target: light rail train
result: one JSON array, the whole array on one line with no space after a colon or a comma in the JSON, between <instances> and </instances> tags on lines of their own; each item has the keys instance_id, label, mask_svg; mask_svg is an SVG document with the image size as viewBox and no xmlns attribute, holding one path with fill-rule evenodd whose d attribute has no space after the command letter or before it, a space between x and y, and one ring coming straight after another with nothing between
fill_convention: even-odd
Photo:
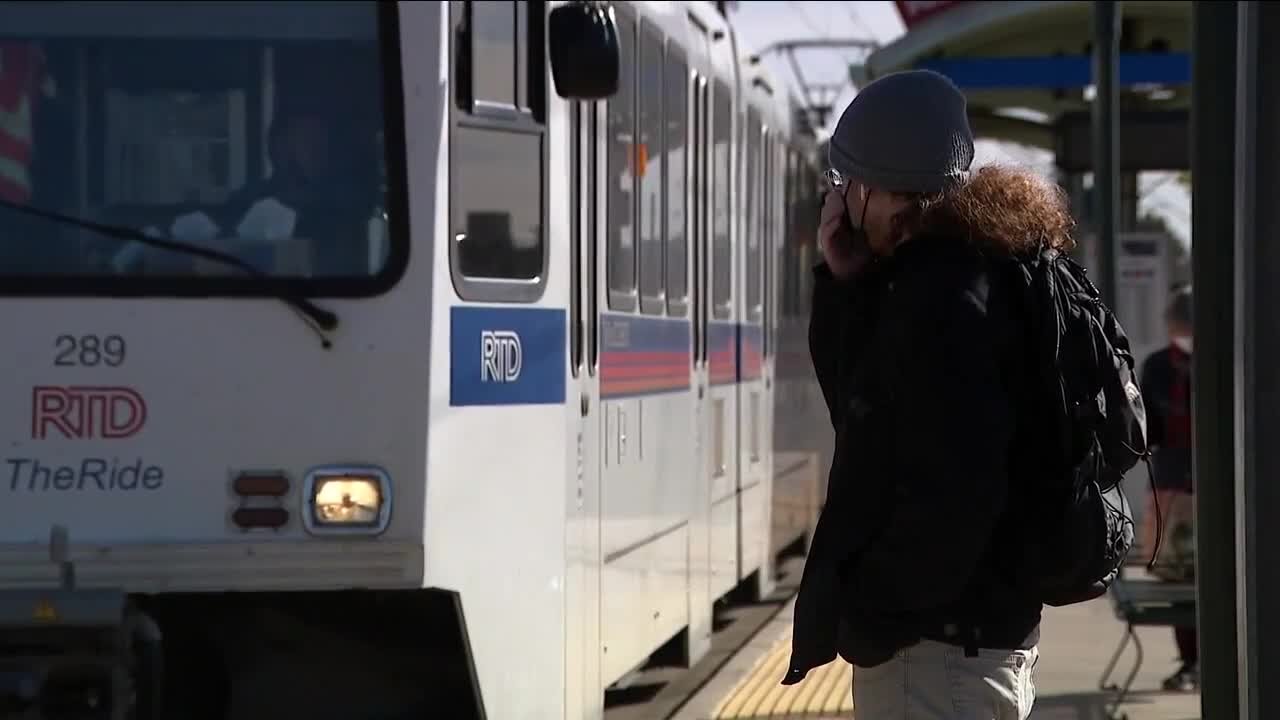
<instances>
[{"instance_id":1,"label":"light rail train","mask_svg":"<svg viewBox=\"0 0 1280 720\"><path fill-rule=\"evenodd\" d=\"M0 5L0 321L7 344L0 358L0 712L4 717L201 718L600 718L605 693L665 645L692 663L709 651L714 605L735 591L769 593L779 551L804 542L819 508L832 433L807 355L807 316L819 189L814 140L784 90L743 48L712 2L292 2L7 2Z\"/></svg>"}]
</instances>

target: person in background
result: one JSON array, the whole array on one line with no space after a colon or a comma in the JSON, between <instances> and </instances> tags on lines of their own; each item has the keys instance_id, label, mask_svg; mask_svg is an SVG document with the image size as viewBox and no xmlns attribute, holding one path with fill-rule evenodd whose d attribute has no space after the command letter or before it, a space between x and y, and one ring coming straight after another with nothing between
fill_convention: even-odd
<instances>
[{"instance_id":1,"label":"person in background","mask_svg":"<svg viewBox=\"0 0 1280 720\"><path fill-rule=\"evenodd\" d=\"M47 71L44 53L38 44L0 40L0 199L19 204L30 202L32 195L31 165L35 150L34 121L37 106L42 98L53 98L56 91L52 76Z\"/></svg>"},{"instance_id":2,"label":"person in background","mask_svg":"<svg viewBox=\"0 0 1280 720\"><path fill-rule=\"evenodd\" d=\"M379 189L376 178L369 172L358 172L358 166L370 164L372 147L357 146L350 134L342 132L338 120L327 112L304 109L282 114L273 124L268 135L268 151L273 170L269 179L246 185L215 213L214 219L220 227L254 233L245 221L259 203L270 198L294 213L288 237L302 238L314 243L315 275L361 275L367 266L366 225L372 213Z\"/></svg>"},{"instance_id":3,"label":"person in background","mask_svg":"<svg viewBox=\"0 0 1280 720\"><path fill-rule=\"evenodd\" d=\"M267 178L247 183L220 206L176 218L169 232L176 240L215 245L218 238L232 237L267 242L297 237L312 242L312 273L317 276L360 276L368 270L367 226L381 191L377 171L375 138L356 138L352 132L344 132L340 121L329 112L308 107L284 111L277 116L268 133L267 149L273 173ZM140 252L137 245L121 252L125 261Z\"/></svg>"},{"instance_id":4,"label":"person in background","mask_svg":"<svg viewBox=\"0 0 1280 720\"><path fill-rule=\"evenodd\" d=\"M1155 492L1144 516L1142 546L1148 552L1154 548L1159 530L1157 517L1164 521L1164 530L1169 529L1175 503L1188 500L1193 490L1191 379L1192 343L1192 292L1185 286L1175 291L1166 312L1166 319L1170 341L1168 346L1146 358L1141 371L1141 391L1146 405L1149 445L1152 449ZM1193 626L1173 629L1182 667L1162 683L1166 690L1193 691L1199 688L1197 629ZM1166 532L1161 539L1161 546L1176 540Z\"/></svg>"}]
</instances>

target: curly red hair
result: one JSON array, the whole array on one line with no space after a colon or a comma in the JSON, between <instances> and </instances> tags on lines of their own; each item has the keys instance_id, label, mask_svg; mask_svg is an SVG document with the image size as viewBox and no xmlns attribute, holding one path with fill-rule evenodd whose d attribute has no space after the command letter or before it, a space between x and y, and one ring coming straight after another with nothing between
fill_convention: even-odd
<instances>
[{"instance_id":1,"label":"curly red hair","mask_svg":"<svg viewBox=\"0 0 1280 720\"><path fill-rule=\"evenodd\" d=\"M1057 184L1030 170L991 164L978 169L962 184L938 194L911 197L912 205L895 219L898 233L921 234L925 233L963 237L989 248L1014 254L1034 252L1042 248L1052 248L1067 252L1074 248L1072 233L1075 223L1069 211L1066 195Z\"/></svg>"}]
</instances>

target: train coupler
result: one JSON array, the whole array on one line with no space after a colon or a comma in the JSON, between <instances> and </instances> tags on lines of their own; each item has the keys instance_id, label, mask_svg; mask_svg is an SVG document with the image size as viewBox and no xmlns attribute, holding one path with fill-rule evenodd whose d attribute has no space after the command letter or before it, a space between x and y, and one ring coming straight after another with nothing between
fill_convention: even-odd
<instances>
[{"instance_id":1,"label":"train coupler","mask_svg":"<svg viewBox=\"0 0 1280 720\"><path fill-rule=\"evenodd\" d=\"M0 591L0 719L15 720L159 720L162 682L162 647L159 628L151 618L132 606L125 591L112 589L77 589L74 582L74 571L65 554L65 531L60 544L56 528L53 555L62 569L62 587L54 589L27 589Z\"/></svg>"}]
</instances>

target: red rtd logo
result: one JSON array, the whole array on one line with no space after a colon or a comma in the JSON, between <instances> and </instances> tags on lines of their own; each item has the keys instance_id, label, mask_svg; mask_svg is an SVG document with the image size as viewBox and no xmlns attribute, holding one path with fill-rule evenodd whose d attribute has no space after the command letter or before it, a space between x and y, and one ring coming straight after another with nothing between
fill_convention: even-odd
<instances>
[{"instance_id":1,"label":"red rtd logo","mask_svg":"<svg viewBox=\"0 0 1280 720\"><path fill-rule=\"evenodd\" d=\"M44 439L51 427L67 439L122 439L135 435L145 424L147 412L145 401L137 392L129 388L115 387L38 386L33 388L32 423L32 439Z\"/></svg>"}]
</instances>

